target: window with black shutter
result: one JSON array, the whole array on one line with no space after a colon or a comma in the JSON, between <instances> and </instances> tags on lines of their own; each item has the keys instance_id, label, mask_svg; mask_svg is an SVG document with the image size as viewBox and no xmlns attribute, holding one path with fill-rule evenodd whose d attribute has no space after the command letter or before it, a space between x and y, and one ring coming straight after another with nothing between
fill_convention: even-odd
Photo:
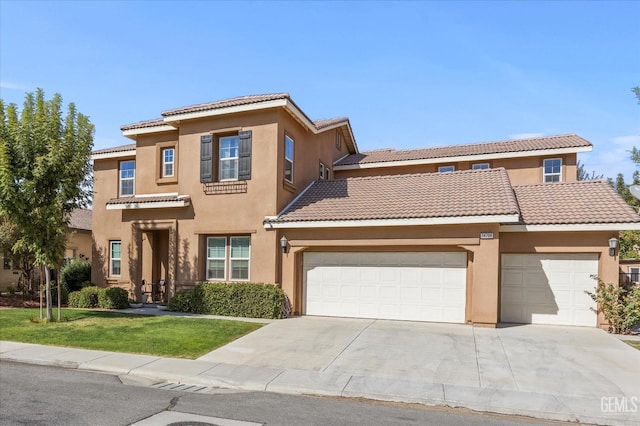
<instances>
[{"instance_id":1,"label":"window with black shutter","mask_svg":"<svg viewBox=\"0 0 640 426\"><path fill-rule=\"evenodd\" d=\"M252 133L249 129L249 131L240 131L238 135L239 136L238 171L238 180L250 180L251 178L252 137Z\"/></svg>"},{"instance_id":2,"label":"window with black shutter","mask_svg":"<svg viewBox=\"0 0 640 426\"><path fill-rule=\"evenodd\" d=\"M200 164L200 183L209 183L213 181L212 167L213 147L213 139L212 135L202 135L201 138L201 147L200 151L201 155Z\"/></svg>"}]
</instances>

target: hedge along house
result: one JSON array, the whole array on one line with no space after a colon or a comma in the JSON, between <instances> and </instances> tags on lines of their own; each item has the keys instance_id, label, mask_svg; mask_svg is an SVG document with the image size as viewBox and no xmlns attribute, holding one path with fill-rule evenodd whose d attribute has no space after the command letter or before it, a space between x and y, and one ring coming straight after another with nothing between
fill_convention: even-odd
<instances>
[{"instance_id":1,"label":"hedge along house","mask_svg":"<svg viewBox=\"0 0 640 426\"><path fill-rule=\"evenodd\" d=\"M286 93L243 97L165 111L161 118L122 127L123 133L136 143L94 152L95 187L93 281L102 285L117 285L139 294L142 282L165 282L169 296L203 281L240 281L276 283L288 294L295 314L454 322L493 326L499 322L536 323L596 326L604 322L591 309L594 303L583 291L595 288L594 274L614 283L618 277L618 256L609 256L609 240L624 229L640 229L640 219L605 182L576 182L577 153L591 150L591 143L575 135L569 135L402 151L388 150L359 152L348 118L311 121Z\"/></svg>"}]
</instances>

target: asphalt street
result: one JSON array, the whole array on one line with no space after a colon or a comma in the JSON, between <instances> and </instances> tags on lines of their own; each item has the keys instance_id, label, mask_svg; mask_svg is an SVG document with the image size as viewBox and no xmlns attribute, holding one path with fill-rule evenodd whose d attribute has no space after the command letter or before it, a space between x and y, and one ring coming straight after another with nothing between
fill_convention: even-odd
<instances>
[{"instance_id":1,"label":"asphalt street","mask_svg":"<svg viewBox=\"0 0 640 426\"><path fill-rule=\"evenodd\" d=\"M112 375L91 373L59 368L4 362L0 362L0 425L130 425L138 423L142 425L196 424L205 425L252 425L256 424L277 425L414 425L528 425L561 424L520 417L502 416L468 411L356 400L352 399L286 395L276 393L239 391L210 388L183 390L156 389L151 382L137 381Z\"/></svg>"}]
</instances>

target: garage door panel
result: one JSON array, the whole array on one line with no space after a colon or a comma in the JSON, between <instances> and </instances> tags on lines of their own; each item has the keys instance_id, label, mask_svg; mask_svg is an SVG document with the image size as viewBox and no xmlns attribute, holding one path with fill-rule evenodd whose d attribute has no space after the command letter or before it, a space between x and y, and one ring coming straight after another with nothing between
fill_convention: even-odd
<instances>
[{"instance_id":1,"label":"garage door panel","mask_svg":"<svg viewBox=\"0 0 640 426\"><path fill-rule=\"evenodd\" d=\"M442 253L406 252L382 253L372 252L322 253L311 252L304 255L303 267L305 303L304 312L309 315L320 315L431 321L464 322L466 291L466 252ZM341 288L337 297L335 288ZM326 287L329 291L317 291Z\"/></svg>"},{"instance_id":2,"label":"garage door panel","mask_svg":"<svg viewBox=\"0 0 640 426\"><path fill-rule=\"evenodd\" d=\"M598 269L598 256L594 254L506 254L502 255L501 320L504 322L596 326L596 313L589 308L595 308L595 304L584 291L593 289L595 283L591 277Z\"/></svg>"}]
</instances>

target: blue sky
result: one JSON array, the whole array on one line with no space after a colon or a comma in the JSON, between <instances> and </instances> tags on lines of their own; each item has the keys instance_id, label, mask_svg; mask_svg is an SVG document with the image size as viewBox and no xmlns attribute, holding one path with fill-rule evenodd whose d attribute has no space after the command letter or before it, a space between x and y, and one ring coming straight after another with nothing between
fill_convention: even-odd
<instances>
[{"instance_id":1,"label":"blue sky","mask_svg":"<svg viewBox=\"0 0 640 426\"><path fill-rule=\"evenodd\" d=\"M640 84L640 2L503 2L150 2L28 2L4 0L0 2L0 95L5 102L23 103L24 93L42 87L49 97L59 91L66 102L72 101L96 124L95 149L129 143L118 130L123 124L159 117L162 110L237 96L260 93L289 92L297 104L313 119L349 116L360 150L394 147L400 149L500 140L521 136L577 133L594 144L594 152L579 155L586 168L611 177L623 171L628 179L635 168L626 151L640 144L640 106L629 89Z\"/></svg>"}]
</instances>

